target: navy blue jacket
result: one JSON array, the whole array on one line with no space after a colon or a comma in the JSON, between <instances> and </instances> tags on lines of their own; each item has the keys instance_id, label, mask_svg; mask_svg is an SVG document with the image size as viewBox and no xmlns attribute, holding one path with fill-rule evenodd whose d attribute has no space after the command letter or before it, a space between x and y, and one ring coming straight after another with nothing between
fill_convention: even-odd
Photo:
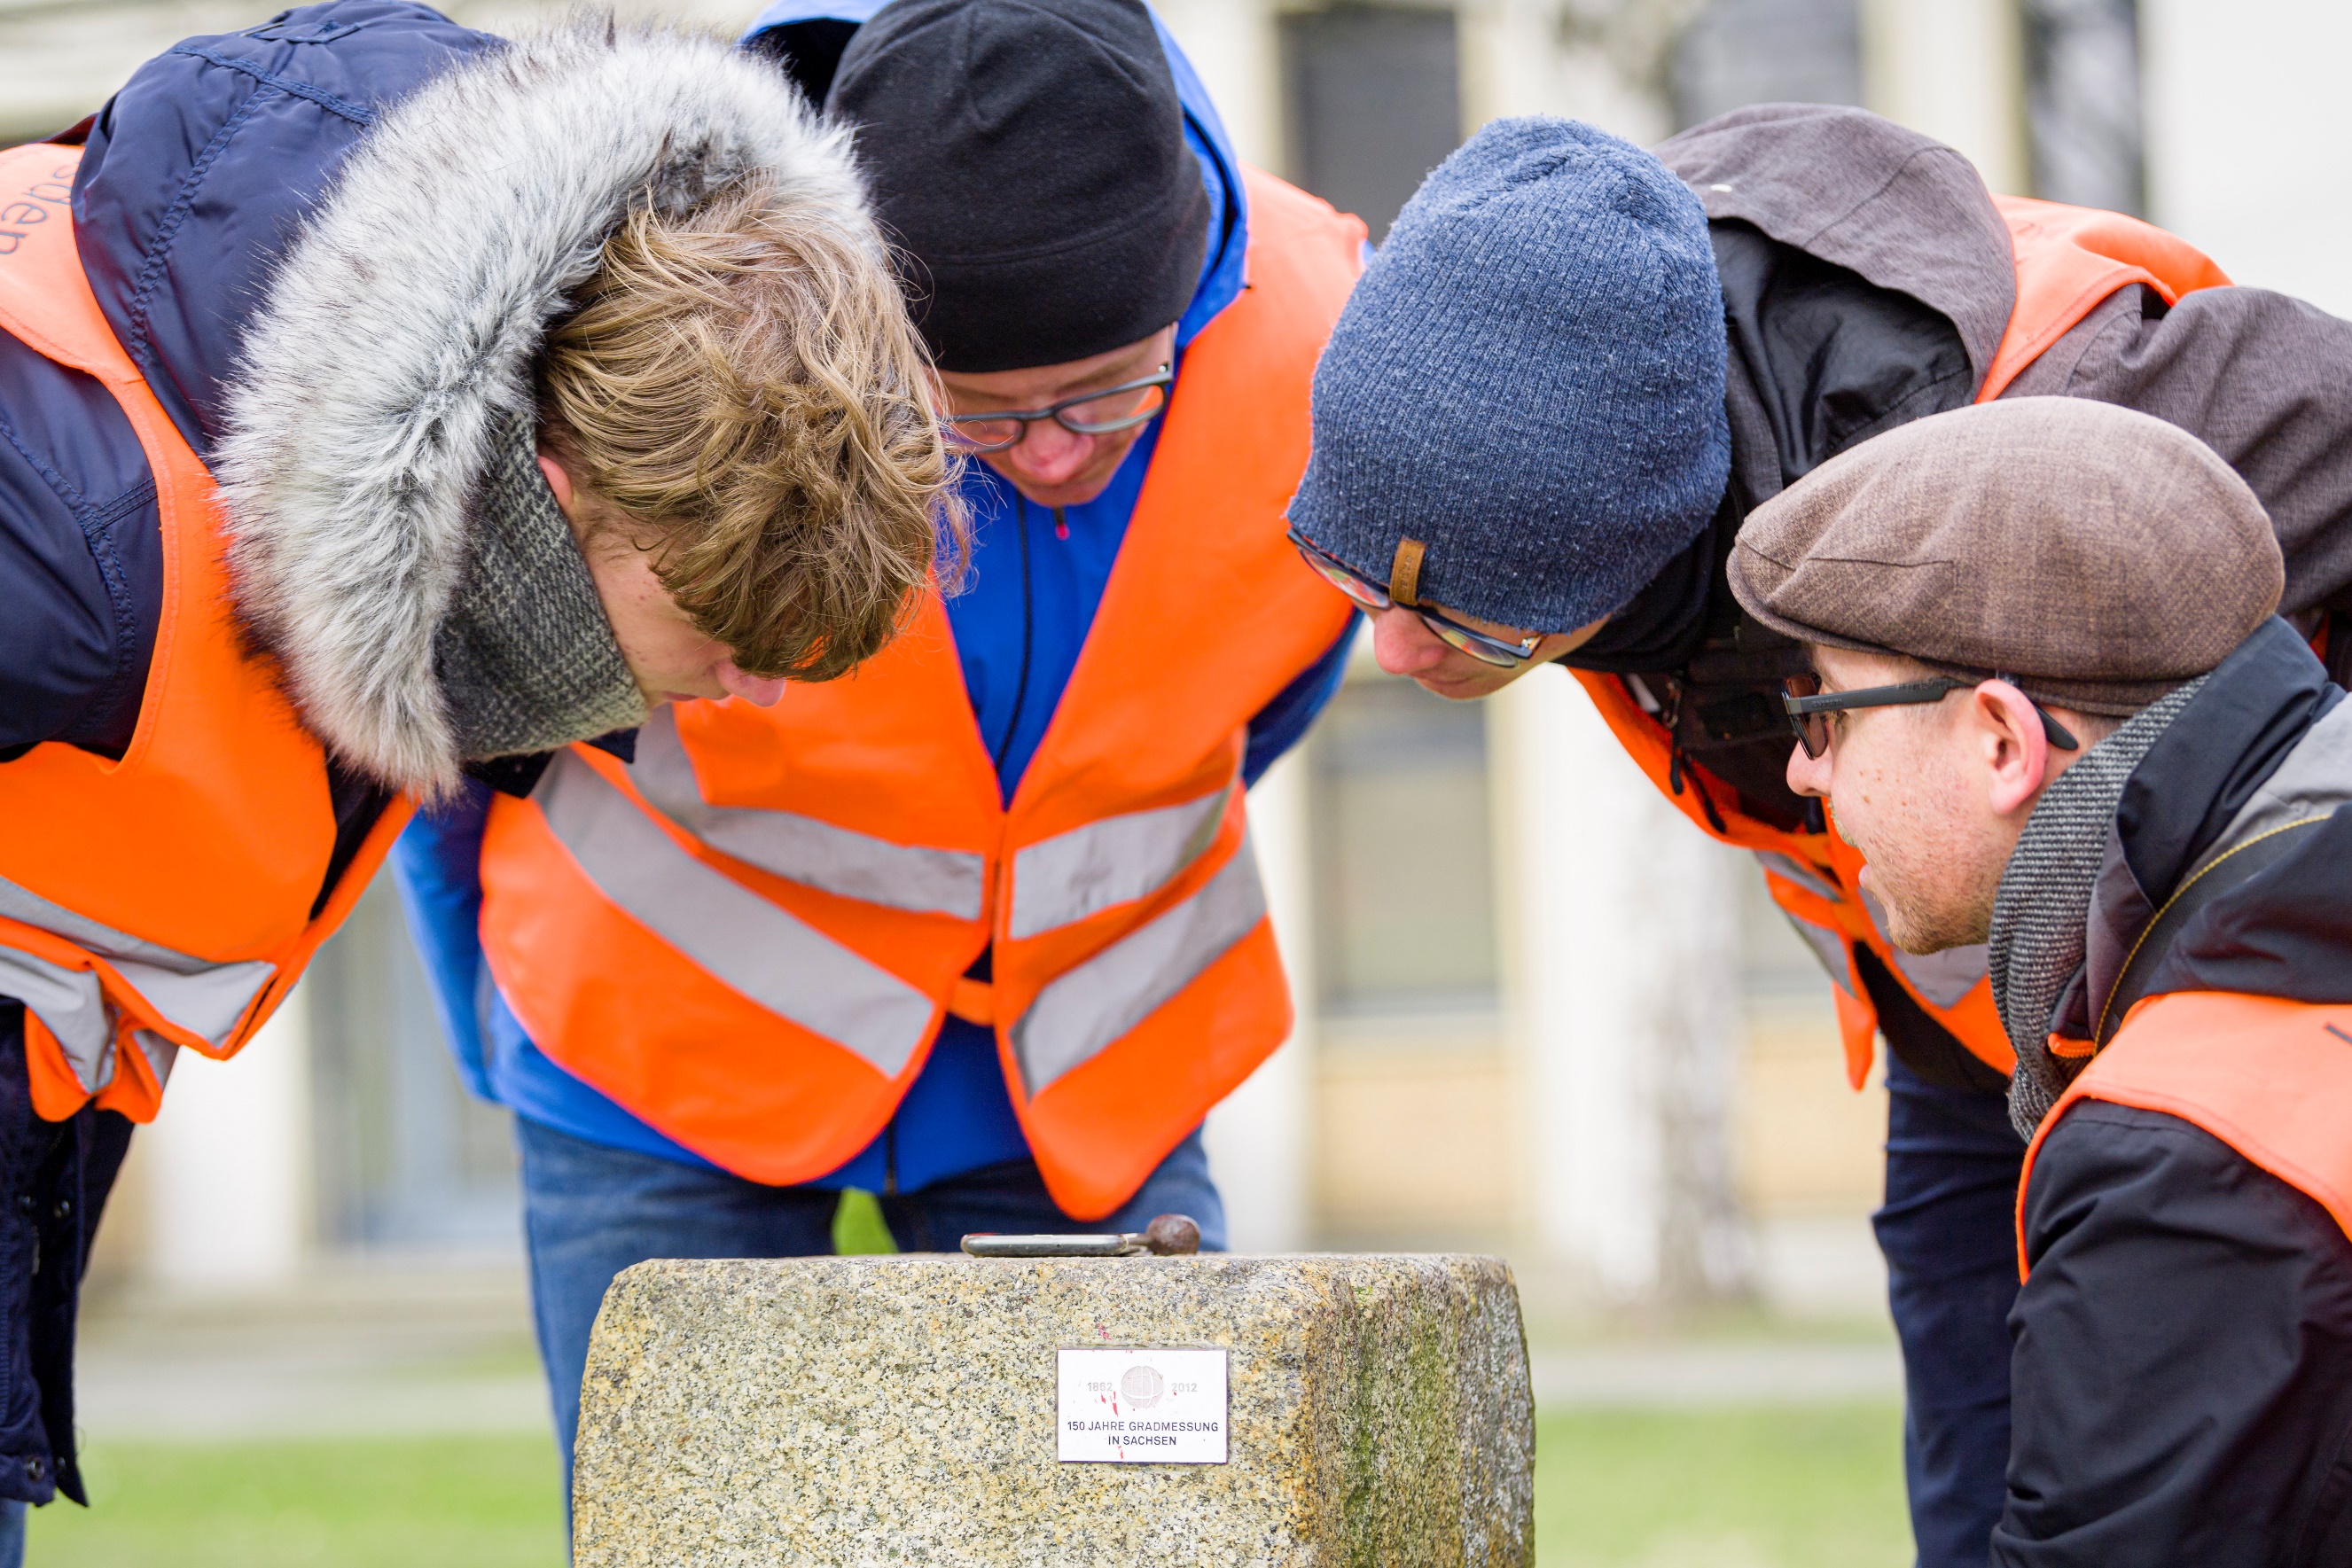
<instances>
[{"instance_id":1,"label":"navy blue jacket","mask_svg":"<svg viewBox=\"0 0 2352 1568\"><path fill-rule=\"evenodd\" d=\"M341 0L289 13L245 34L188 40L146 66L94 119L62 139L87 144L72 204L80 257L109 322L192 447L205 455L218 433L223 389L245 324L279 254L381 108L494 40L402 0ZM60 367L0 332L0 765L50 739L120 757L135 727L160 616L163 567L154 486L134 433L110 395L88 375ZM81 1261L130 1136L124 1118L88 1108L62 1124L34 1115L26 1080L22 1004L0 998L0 1498L46 1503L55 1490L85 1501L75 1448L71 1370Z\"/></svg>"}]
</instances>

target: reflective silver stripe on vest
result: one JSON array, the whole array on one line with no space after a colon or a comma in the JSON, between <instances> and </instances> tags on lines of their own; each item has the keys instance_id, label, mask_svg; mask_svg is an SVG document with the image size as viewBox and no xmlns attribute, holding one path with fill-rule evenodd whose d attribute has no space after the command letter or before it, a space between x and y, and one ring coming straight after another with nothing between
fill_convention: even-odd
<instances>
[{"instance_id":1,"label":"reflective silver stripe on vest","mask_svg":"<svg viewBox=\"0 0 2352 1568\"><path fill-rule=\"evenodd\" d=\"M1265 915L1267 906L1250 843L1245 837L1232 859L1195 894L1049 983L1012 1030L1013 1043L1029 1094L1033 1096L1134 1029L1250 933Z\"/></svg>"},{"instance_id":2,"label":"reflective silver stripe on vest","mask_svg":"<svg viewBox=\"0 0 2352 1568\"><path fill-rule=\"evenodd\" d=\"M836 894L907 911L943 914L970 921L980 918L984 903L985 861L978 853L903 845L796 813L763 809L712 806L704 800L669 708L665 706L639 732L630 777L645 799L682 828L721 852L766 872Z\"/></svg>"},{"instance_id":3,"label":"reflective silver stripe on vest","mask_svg":"<svg viewBox=\"0 0 2352 1568\"><path fill-rule=\"evenodd\" d=\"M1783 913L1799 936L1804 940L1834 982L1851 996L1853 991L1850 958L1843 935L1828 927L1793 915L1783 909Z\"/></svg>"},{"instance_id":4,"label":"reflective silver stripe on vest","mask_svg":"<svg viewBox=\"0 0 2352 1568\"><path fill-rule=\"evenodd\" d=\"M1804 940L1834 983L1850 996L1853 994L1851 961L1843 933L1781 908L1798 936ZM1792 857L1778 852L1758 851L1755 856L1766 871L1835 904L1844 901L1837 887Z\"/></svg>"},{"instance_id":5,"label":"reflective silver stripe on vest","mask_svg":"<svg viewBox=\"0 0 2352 1568\"><path fill-rule=\"evenodd\" d=\"M1101 910L1150 896L1189 868L1214 841L1234 786L1229 783L1223 789L1186 803L1105 818L1027 846L1015 854L1008 936L1017 940L1080 920Z\"/></svg>"},{"instance_id":6,"label":"reflective silver stripe on vest","mask_svg":"<svg viewBox=\"0 0 2352 1568\"><path fill-rule=\"evenodd\" d=\"M152 1071L159 1091L166 1087L181 1047L144 1029L133 1030L134 1040Z\"/></svg>"},{"instance_id":7,"label":"reflective silver stripe on vest","mask_svg":"<svg viewBox=\"0 0 2352 1568\"><path fill-rule=\"evenodd\" d=\"M1843 904L1845 898L1837 887L1793 857L1779 852L1759 851L1755 855L1766 870L1832 904Z\"/></svg>"},{"instance_id":8,"label":"reflective silver stripe on vest","mask_svg":"<svg viewBox=\"0 0 2352 1568\"><path fill-rule=\"evenodd\" d=\"M85 1091L95 1094L112 1076L112 1025L98 977L91 971L71 969L24 952L0 948L0 995L14 996L46 1026L58 1041Z\"/></svg>"},{"instance_id":9,"label":"reflective silver stripe on vest","mask_svg":"<svg viewBox=\"0 0 2352 1568\"><path fill-rule=\"evenodd\" d=\"M1988 975L1989 944L1976 944L1922 956L1906 952L1893 943L1879 901L1865 890L1863 894L1864 904L1900 973L1924 998L1938 1009L1948 1009L1958 1004Z\"/></svg>"},{"instance_id":10,"label":"reflective silver stripe on vest","mask_svg":"<svg viewBox=\"0 0 2352 1568\"><path fill-rule=\"evenodd\" d=\"M925 994L688 854L595 770L569 752L559 755L532 794L554 832L607 898L709 973L758 1005L850 1050L888 1077L898 1074L929 1031L935 1006Z\"/></svg>"},{"instance_id":11,"label":"reflective silver stripe on vest","mask_svg":"<svg viewBox=\"0 0 2352 1568\"><path fill-rule=\"evenodd\" d=\"M111 928L0 877L0 915L50 932L107 960L165 1020L216 1045L225 1047L239 1018L277 973L276 965L258 960L215 963ZM85 1085L93 1092L112 1077L112 1029L98 998L100 985L94 975L57 966L24 954L0 950L0 994L18 995L58 1040ZM49 976L43 1002L10 988L9 975L22 972L26 985L36 985L34 966Z\"/></svg>"},{"instance_id":12,"label":"reflective silver stripe on vest","mask_svg":"<svg viewBox=\"0 0 2352 1568\"><path fill-rule=\"evenodd\" d=\"M1978 944L1927 955L1915 955L1889 946L1896 966L1919 993L1937 1008L1949 1009L1958 1004L1989 973L1989 944Z\"/></svg>"}]
</instances>

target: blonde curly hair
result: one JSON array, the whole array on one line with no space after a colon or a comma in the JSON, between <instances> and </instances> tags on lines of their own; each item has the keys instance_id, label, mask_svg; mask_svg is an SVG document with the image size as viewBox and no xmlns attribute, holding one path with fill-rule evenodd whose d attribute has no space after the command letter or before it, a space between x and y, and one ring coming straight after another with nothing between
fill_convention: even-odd
<instances>
[{"instance_id":1,"label":"blonde curly hair","mask_svg":"<svg viewBox=\"0 0 2352 1568\"><path fill-rule=\"evenodd\" d=\"M749 674L816 682L845 674L888 642L932 571L962 561L968 529L930 400L927 361L885 254L838 225L797 213L756 178L678 218L640 203L604 246L599 268L544 343L537 374L541 443L589 496L585 544L620 538L654 556L654 570L680 609Z\"/></svg>"}]
</instances>

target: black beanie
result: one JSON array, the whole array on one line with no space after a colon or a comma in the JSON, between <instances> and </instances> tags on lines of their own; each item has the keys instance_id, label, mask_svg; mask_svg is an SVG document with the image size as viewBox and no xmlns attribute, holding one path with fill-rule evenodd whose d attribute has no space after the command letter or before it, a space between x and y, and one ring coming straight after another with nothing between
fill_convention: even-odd
<instances>
[{"instance_id":1,"label":"black beanie","mask_svg":"<svg viewBox=\"0 0 2352 1568\"><path fill-rule=\"evenodd\" d=\"M941 370L977 373L1068 362L1137 342L1180 319L1197 287L1211 214L1200 171L1185 140L1179 94L1152 21L1141 0L895 0L859 29L843 56L825 103L829 117L853 128L878 218L903 252L912 311Z\"/></svg>"}]
</instances>

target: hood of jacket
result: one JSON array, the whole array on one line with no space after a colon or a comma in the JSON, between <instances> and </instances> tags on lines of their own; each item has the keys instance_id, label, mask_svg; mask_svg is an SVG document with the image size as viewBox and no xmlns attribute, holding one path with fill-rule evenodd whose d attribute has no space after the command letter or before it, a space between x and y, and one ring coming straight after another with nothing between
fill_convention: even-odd
<instances>
[{"instance_id":1,"label":"hood of jacket","mask_svg":"<svg viewBox=\"0 0 2352 1568\"><path fill-rule=\"evenodd\" d=\"M436 654L487 527L477 504L506 444L531 420L535 355L634 198L682 212L753 172L772 177L787 198L854 226L868 221L844 137L824 129L775 71L714 39L591 21L507 44L395 0L340 0L292 12L247 34L189 41L142 70L93 127L77 195L78 236L103 308L224 489L237 612L257 648L274 658L304 720L338 758L384 784L434 796L455 785L463 758Z\"/></svg>"},{"instance_id":2,"label":"hood of jacket","mask_svg":"<svg viewBox=\"0 0 2352 1568\"><path fill-rule=\"evenodd\" d=\"M1957 329L1973 371L1970 392L1982 384L2015 305L2014 260L2009 232L1974 165L1958 151L1863 110L1809 104L1765 104L1736 110L1672 137L1656 149L1662 161L1697 194L1710 221L1744 221L1771 239L1854 273L1876 287L1910 296L1948 319Z\"/></svg>"}]
</instances>

